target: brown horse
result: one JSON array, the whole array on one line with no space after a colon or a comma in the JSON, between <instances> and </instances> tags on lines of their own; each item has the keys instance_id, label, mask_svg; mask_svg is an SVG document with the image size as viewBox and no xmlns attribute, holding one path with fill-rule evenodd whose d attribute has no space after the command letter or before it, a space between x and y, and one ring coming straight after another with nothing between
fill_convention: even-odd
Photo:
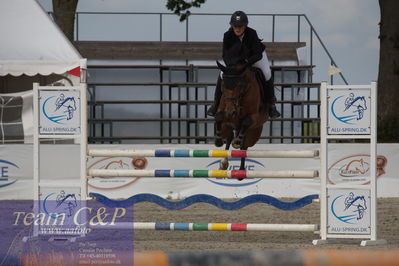
<instances>
[{"instance_id":1,"label":"brown horse","mask_svg":"<svg viewBox=\"0 0 399 266\"><path fill-rule=\"evenodd\" d=\"M225 150L229 150L231 144L236 149L246 150L256 144L262 134L263 125L267 120L269 116L268 112L269 107L262 102L261 88L256 78L254 68L241 65L226 67L217 62L218 67L223 73L221 88L222 90L222 96L215 118L216 122L215 125L216 133L215 146L220 147L225 143ZM220 169L228 169L228 161L225 157L220 164ZM240 170L245 170L245 158L241 158Z\"/></svg>"}]
</instances>

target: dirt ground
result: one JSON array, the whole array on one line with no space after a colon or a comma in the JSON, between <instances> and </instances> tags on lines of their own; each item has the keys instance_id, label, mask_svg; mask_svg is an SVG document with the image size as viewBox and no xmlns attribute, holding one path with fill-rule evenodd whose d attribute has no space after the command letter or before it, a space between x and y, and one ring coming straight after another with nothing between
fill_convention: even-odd
<instances>
[{"instance_id":1,"label":"dirt ground","mask_svg":"<svg viewBox=\"0 0 399 266\"><path fill-rule=\"evenodd\" d=\"M312 246L312 240L319 239L319 235L308 232L217 232L207 231L199 232L169 231L136 230L134 238L135 251L150 250L177 251L190 250L248 250L316 248L351 249L365 248L360 246L360 240L340 240L336 243L320 246ZM135 206L135 222L195 222L248 223L287 223L320 224L319 204L315 203L295 211L283 211L267 204L253 204L236 211L225 211L211 205L202 203L193 205L183 210L175 211L166 210L152 203L140 203ZM386 249L399 248L399 198L386 198L378 200L378 238L387 240L389 244L382 246L366 247L374 249Z\"/></svg>"}]
</instances>

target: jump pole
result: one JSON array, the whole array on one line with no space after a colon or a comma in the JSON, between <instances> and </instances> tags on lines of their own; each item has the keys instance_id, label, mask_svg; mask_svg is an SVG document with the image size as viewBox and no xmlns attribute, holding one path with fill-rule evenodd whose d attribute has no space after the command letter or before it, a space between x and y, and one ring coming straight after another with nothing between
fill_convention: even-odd
<instances>
[{"instance_id":1,"label":"jump pole","mask_svg":"<svg viewBox=\"0 0 399 266\"><path fill-rule=\"evenodd\" d=\"M276 150L256 150L252 151L238 150L186 150L182 149L174 150L163 149L147 150L143 150L127 149L123 150L103 149L90 149L88 152L88 156L97 157L208 157L231 158L315 158L319 156L319 150L288 150L284 151Z\"/></svg>"},{"instance_id":2,"label":"jump pole","mask_svg":"<svg viewBox=\"0 0 399 266\"><path fill-rule=\"evenodd\" d=\"M318 171L308 170L298 170L266 171L229 170L149 170L107 169L88 169L88 175L92 177L166 177L189 178L314 178L319 176Z\"/></svg>"},{"instance_id":3,"label":"jump pole","mask_svg":"<svg viewBox=\"0 0 399 266\"><path fill-rule=\"evenodd\" d=\"M240 223L178 223L156 222L137 222L131 223L119 223L109 224L99 227L102 229L123 229L146 230L176 231L270 231L293 232L317 232L320 227L316 224L262 224ZM98 229L98 226L94 227Z\"/></svg>"}]
</instances>

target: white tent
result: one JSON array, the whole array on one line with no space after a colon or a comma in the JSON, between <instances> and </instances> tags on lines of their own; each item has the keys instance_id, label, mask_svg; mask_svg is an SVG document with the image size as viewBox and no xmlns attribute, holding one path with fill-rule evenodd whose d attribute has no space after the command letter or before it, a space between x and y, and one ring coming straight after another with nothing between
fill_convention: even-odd
<instances>
[{"instance_id":1,"label":"white tent","mask_svg":"<svg viewBox=\"0 0 399 266\"><path fill-rule=\"evenodd\" d=\"M86 69L86 62L49 16L35 0L0 0L0 76L12 75L13 76L19 76L24 74L30 76L38 75L62 74L70 72L74 75L80 75L80 68Z\"/></svg>"},{"instance_id":2,"label":"white tent","mask_svg":"<svg viewBox=\"0 0 399 266\"><path fill-rule=\"evenodd\" d=\"M42 85L58 85L62 83L66 85L77 85L85 81L85 74L86 62L75 48L36 0L0 0L0 111L3 115L0 119L0 143L17 143L21 142L30 143L32 139L33 128L32 119L32 93L33 83L37 82Z\"/></svg>"}]
</instances>

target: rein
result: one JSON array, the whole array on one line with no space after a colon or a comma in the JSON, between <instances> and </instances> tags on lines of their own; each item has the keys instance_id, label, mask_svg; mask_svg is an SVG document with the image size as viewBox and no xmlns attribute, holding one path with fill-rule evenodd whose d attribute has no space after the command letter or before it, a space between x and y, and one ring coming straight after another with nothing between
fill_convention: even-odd
<instances>
[{"instance_id":1,"label":"rein","mask_svg":"<svg viewBox=\"0 0 399 266\"><path fill-rule=\"evenodd\" d=\"M239 90L239 93L237 97L224 97L225 102L229 101L233 102L234 105L236 110L239 112L242 110L243 106L242 107L241 101L243 97L246 93L248 89L248 83L245 87L245 84L238 82L236 87L231 90ZM243 78L239 75L226 75L224 77L226 76L226 78Z\"/></svg>"},{"instance_id":2,"label":"rein","mask_svg":"<svg viewBox=\"0 0 399 266\"><path fill-rule=\"evenodd\" d=\"M229 101L238 101L242 98L240 97L224 97L224 100Z\"/></svg>"},{"instance_id":3,"label":"rein","mask_svg":"<svg viewBox=\"0 0 399 266\"><path fill-rule=\"evenodd\" d=\"M234 82L235 86L226 90L239 90L239 94L238 97L224 97L224 100L227 101L234 101L236 106L240 108L242 107L240 106L239 105L240 101L246 93L248 90L248 84L243 84L242 79L243 81L243 78L242 73L238 74L225 74L224 72L223 77L223 81L224 79L226 83L226 80L230 79L231 80L227 82Z\"/></svg>"}]
</instances>

